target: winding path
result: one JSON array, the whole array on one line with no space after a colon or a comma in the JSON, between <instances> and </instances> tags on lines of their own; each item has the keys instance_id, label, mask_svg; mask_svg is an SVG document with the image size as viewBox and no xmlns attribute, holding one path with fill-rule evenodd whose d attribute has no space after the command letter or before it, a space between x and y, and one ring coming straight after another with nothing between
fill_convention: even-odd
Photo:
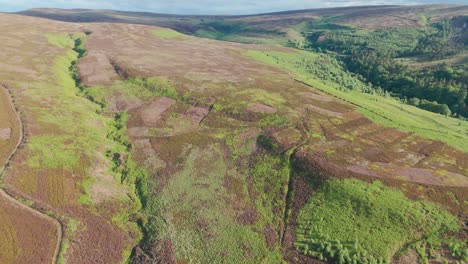
<instances>
[{"instance_id":1,"label":"winding path","mask_svg":"<svg viewBox=\"0 0 468 264\"><path fill-rule=\"evenodd\" d=\"M46 220L52 222L56 226L57 230L57 243L51 263L53 264L57 263L57 261L62 241L63 235L63 228L61 224L58 220L43 213L16 200L15 198L2 189L0 189L0 195L9 201L13 204L25 210L38 217ZM12 158L19 148L23 142L24 138L24 134L23 123L20 117L13 101L11 95L10 91L5 86L0 84L0 89L3 89L7 95L12 109L16 116L17 121L19 125L20 131L19 130L20 135L17 143L15 147L5 161L2 167L0 167L0 178L2 178L6 170L8 164L10 163Z\"/></svg>"}]
</instances>

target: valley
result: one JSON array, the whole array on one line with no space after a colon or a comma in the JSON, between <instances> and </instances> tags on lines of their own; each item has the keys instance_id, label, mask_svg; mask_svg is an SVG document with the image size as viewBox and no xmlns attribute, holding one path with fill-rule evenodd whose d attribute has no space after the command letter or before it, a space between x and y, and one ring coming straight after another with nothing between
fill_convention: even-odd
<instances>
[{"instance_id":1,"label":"valley","mask_svg":"<svg viewBox=\"0 0 468 264\"><path fill-rule=\"evenodd\" d=\"M300 11L246 16L177 16L107 11L38 9L12 14L0 13L1 32L0 39L0 162L7 165L1 179L0 206L1 232L7 235L0 239L0 263L416 263L464 263L467 259L468 124L459 104L452 114L438 114L408 103L398 94L389 92L350 68L344 59L346 51L315 44L302 32L306 30L322 30L325 24L333 35L345 25L365 31L378 30L382 22L393 28L422 28L422 14L430 14L435 21L467 15L466 6L424 6L407 8L383 6ZM462 72L453 82L453 90L466 91ZM465 55L466 45L457 48L457 56ZM450 64L455 68L466 64Z\"/></svg>"}]
</instances>

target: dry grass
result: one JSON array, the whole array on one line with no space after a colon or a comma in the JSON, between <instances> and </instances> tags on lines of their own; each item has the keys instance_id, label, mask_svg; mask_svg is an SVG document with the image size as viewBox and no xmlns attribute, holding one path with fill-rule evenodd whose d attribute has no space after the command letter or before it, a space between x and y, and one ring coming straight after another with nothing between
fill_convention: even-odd
<instances>
[{"instance_id":1,"label":"dry grass","mask_svg":"<svg viewBox=\"0 0 468 264\"><path fill-rule=\"evenodd\" d=\"M5 89L0 86L0 164L3 164L12 151L15 147L18 141L20 128L17 120L16 115L10 101L9 95Z\"/></svg>"},{"instance_id":2,"label":"dry grass","mask_svg":"<svg viewBox=\"0 0 468 264\"><path fill-rule=\"evenodd\" d=\"M0 239L0 262L5 263L13 263L20 254L21 247L20 247L18 239L16 232L16 229L7 213L0 206L0 220L2 224L0 226L0 231L2 235Z\"/></svg>"}]
</instances>

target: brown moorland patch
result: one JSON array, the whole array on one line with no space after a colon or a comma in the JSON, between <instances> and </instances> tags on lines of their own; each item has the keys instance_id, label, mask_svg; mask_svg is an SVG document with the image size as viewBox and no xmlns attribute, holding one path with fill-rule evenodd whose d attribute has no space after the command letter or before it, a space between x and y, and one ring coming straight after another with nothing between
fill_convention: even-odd
<instances>
[{"instance_id":1,"label":"brown moorland patch","mask_svg":"<svg viewBox=\"0 0 468 264\"><path fill-rule=\"evenodd\" d=\"M0 223L1 221L0 230L1 234L0 239L0 263L47 263L55 258L55 250L57 242L57 228L55 224L49 220L38 216L23 208L14 203L10 200L0 196Z\"/></svg>"}]
</instances>

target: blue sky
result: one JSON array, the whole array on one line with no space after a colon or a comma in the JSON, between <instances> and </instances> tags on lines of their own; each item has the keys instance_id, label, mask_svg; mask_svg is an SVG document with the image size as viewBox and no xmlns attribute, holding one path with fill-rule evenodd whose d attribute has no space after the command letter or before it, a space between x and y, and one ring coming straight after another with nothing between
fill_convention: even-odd
<instances>
[{"instance_id":1,"label":"blue sky","mask_svg":"<svg viewBox=\"0 0 468 264\"><path fill-rule=\"evenodd\" d=\"M191 0L0 0L0 11L12 12L37 7L72 8L101 9L108 9L134 11L143 11L159 13L186 14L248 14L268 12L301 9L344 6L394 4L398 5L405 4L432 4L436 3L459 4L464 4L468 5L468 0L259 0L255 1L249 0L199 0L195 1Z\"/></svg>"}]
</instances>

